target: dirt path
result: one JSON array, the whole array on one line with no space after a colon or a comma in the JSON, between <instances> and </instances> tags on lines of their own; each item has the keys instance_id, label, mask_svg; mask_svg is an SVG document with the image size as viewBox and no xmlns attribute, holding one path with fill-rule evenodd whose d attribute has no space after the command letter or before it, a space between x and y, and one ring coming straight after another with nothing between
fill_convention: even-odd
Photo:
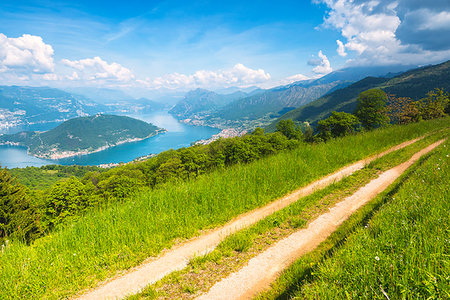
<instances>
[{"instance_id":1,"label":"dirt path","mask_svg":"<svg viewBox=\"0 0 450 300\"><path fill-rule=\"evenodd\" d=\"M113 278L94 289L80 296L78 299L115 299L138 293L143 288L161 279L165 276L176 270L181 270L187 266L191 258L208 253L212 250L224 239L231 234L255 223L298 200L299 198L312 194L313 192L354 173L355 171L359 170L372 161L387 154L405 147L423 138L423 137L402 143L387 150L381 153L359 161L353 164L347 166L327 176L293 192L262 207L241 215L231 221L225 225L170 249L165 251L157 257L153 258L117 277Z\"/></svg>"},{"instance_id":2,"label":"dirt path","mask_svg":"<svg viewBox=\"0 0 450 300\"><path fill-rule=\"evenodd\" d=\"M250 299L268 287L279 275L281 271L285 269L302 255L312 250L322 242L344 222L349 216L383 191L399 177L402 173L422 156L429 152L445 141L441 140L428 146L415 154L407 161L395 167L384 172L377 178L371 181L366 185L358 190L352 195L330 208L329 212L323 214L309 224L308 228L300 230L281 240L260 254L251 259L246 266L215 284L208 293L197 298L198 299Z\"/></svg>"}]
</instances>

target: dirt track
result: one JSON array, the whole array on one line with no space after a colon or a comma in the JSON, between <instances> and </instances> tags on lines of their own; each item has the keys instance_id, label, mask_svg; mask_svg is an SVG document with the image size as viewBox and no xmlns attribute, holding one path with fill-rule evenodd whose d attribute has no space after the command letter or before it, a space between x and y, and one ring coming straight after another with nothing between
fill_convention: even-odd
<instances>
[{"instance_id":1,"label":"dirt track","mask_svg":"<svg viewBox=\"0 0 450 300\"><path fill-rule=\"evenodd\" d=\"M163 252L160 256L151 259L136 267L131 269L122 275L111 279L103 283L96 288L82 295L78 299L116 299L137 293L146 286L155 282L174 271L182 269L186 267L190 259L196 256L206 254L212 250L224 239L231 234L255 223L298 200L299 198L312 194L313 192L354 173L355 171L359 170L372 161L382 156L410 145L422 138L418 138L413 140L402 143L387 150L381 153L359 161L337 171L264 206L239 216L223 226L209 232ZM214 285L212 291L216 290Z\"/></svg>"},{"instance_id":2,"label":"dirt track","mask_svg":"<svg viewBox=\"0 0 450 300\"><path fill-rule=\"evenodd\" d=\"M379 177L373 180L350 196L333 206L328 212L321 215L309 224L308 228L300 230L281 240L265 251L251 259L245 267L225 278L213 286L208 293L197 298L198 299L250 299L268 287L279 275L281 271L285 269L298 258L304 254L312 250L322 242L344 222L349 216L383 191L399 177L402 173L422 156L429 152L441 144L445 140L441 140L423 149L415 154L407 161L382 173Z\"/></svg>"}]
</instances>

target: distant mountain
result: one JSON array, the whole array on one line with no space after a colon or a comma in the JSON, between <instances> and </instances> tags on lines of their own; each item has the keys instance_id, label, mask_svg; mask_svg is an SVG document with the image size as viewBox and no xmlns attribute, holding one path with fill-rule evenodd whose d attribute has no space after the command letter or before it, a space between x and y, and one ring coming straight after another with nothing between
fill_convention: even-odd
<instances>
[{"instance_id":1,"label":"distant mountain","mask_svg":"<svg viewBox=\"0 0 450 300\"><path fill-rule=\"evenodd\" d=\"M315 84L323 83L329 83L337 81L337 80L355 82L367 77L383 77L390 78L409 70L417 68L417 65L389 65L385 66L371 66L349 67L340 69L332 72L314 81Z\"/></svg>"},{"instance_id":2,"label":"distant mountain","mask_svg":"<svg viewBox=\"0 0 450 300\"><path fill-rule=\"evenodd\" d=\"M233 101L247 96L247 94L243 92L239 91L229 94L218 94L214 92L203 89L197 89L187 93L184 98L173 107L169 112L175 116L180 119L194 118L198 114L207 114L220 108L228 104Z\"/></svg>"},{"instance_id":3,"label":"distant mountain","mask_svg":"<svg viewBox=\"0 0 450 300\"><path fill-rule=\"evenodd\" d=\"M231 87L214 90L214 92L215 92L219 94L229 94L237 92L243 92L247 94L251 94L258 93L263 91L264 90L256 86L251 86L249 87L244 88L236 87Z\"/></svg>"},{"instance_id":4,"label":"distant mountain","mask_svg":"<svg viewBox=\"0 0 450 300\"><path fill-rule=\"evenodd\" d=\"M105 104L113 103L119 101L127 101L135 98L120 90L107 88L85 87L76 87L74 88L64 88L64 90L72 94L77 94L82 95L91 99L98 103Z\"/></svg>"},{"instance_id":5,"label":"distant mountain","mask_svg":"<svg viewBox=\"0 0 450 300\"><path fill-rule=\"evenodd\" d=\"M356 101L357 97L361 92L371 88L381 88L387 93L396 95L400 97L410 97L417 100L424 97L428 91L438 88L443 88L450 92L450 60L441 64L417 68L400 74L391 78L383 77L367 77L342 89L337 90L326 95L310 103L288 112L276 120L266 128L269 131L275 131L275 125L279 120L286 119L292 119L299 122L307 121L311 123L315 123L319 120L328 117L332 111L342 111L352 113L356 107Z\"/></svg>"},{"instance_id":6,"label":"distant mountain","mask_svg":"<svg viewBox=\"0 0 450 300\"><path fill-rule=\"evenodd\" d=\"M123 116L107 115L98 114L93 116L76 118L66 121L55 128L45 132L22 132L10 135L6 134L0 136L0 144L18 145L27 147L29 153L37 157L55 159L83 154L87 154L100 151L113 146L128 142L142 140L157 134L165 130L146 122L128 117Z\"/></svg>"},{"instance_id":7,"label":"distant mountain","mask_svg":"<svg viewBox=\"0 0 450 300\"><path fill-rule=\"evenodd\" d=\"M351 67L335 71L318 79L312 79L300 81L266 90L259 89L255 87L244 89L234 87L218 90L214 92L199 89L189 92L170 112L184 122L196 125L204 125L222 128L228 128L232 127L244 130L250 130L258 126L265 126L284 114L334 91L345 87L367 76L393 76L398 72L407 70L414 66L381 66L376 67Z\"/></svg>"},{"instance_id":8,"label":"distant mountain","mask_svg":"<svg viewBox=\"0 0 450 300\"><path fill-rule=\"evenodd\" d=\"M304 104L314 100L334 89L348 85L348 82L342 81L336 81L332 83L316 84L309 82L300 82L271 89L261 93L236 100L225 106L212 116L217 117L227 120L235 121L241 119L257 119L266 116L267 114L276 117L288 110L294 109Z\"/></svg>"},{"instance_id":9,"label":"distant mountain","mask_svg":"<svg viewBox=\"0 0 450 300\"><path fill-rule=\"evenodd\" d=\"M46 87L1 86L0 87L0 129L28 124L43 123L61 121L77 117L102 112L107 108L85 97L73 94L57 89Z\"/></svg>"},{"instance_id":10,"label":"distant mountain","mask_svg":"<svg viewBox=\"0 0 450 300\"><path fill-rule=\"evenodd\" d=\"M121 90L104 88L84 87L78 87L76 88L66 88L65 90L73 94L78 94L93 100L98 103L105 105L107 108L106 112L113 113L146 113L166 109L170 108L162 102L153 101L146 98L141 98L137 99Z\"/></svg>"}]
</instances>

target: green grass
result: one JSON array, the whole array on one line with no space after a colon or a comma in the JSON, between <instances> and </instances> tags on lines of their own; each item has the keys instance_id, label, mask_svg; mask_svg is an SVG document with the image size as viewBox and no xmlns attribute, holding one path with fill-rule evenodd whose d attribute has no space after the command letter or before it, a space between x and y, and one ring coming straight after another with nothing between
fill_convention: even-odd
<instances>
[{"instance_id":1,"label":"green grass","mask_svg":"<svg viewBox=\"0 0 450 300\"><path fill-rule=\"evenodd\" d=\"M409 159L413 154L434 142L449 135L448 129L429 136L409 146L386 155L374 161L363 169L340 181L297 201L246 229L241 230L233 234L220 243L214 251L206 255L192 259L188 267L168 276L161 281L149 286L140 294L129 299L155 298L159 296L166 298L180 298L183 294L183 284L189 283L190 286L197 286L196 291L206 291L217 280L244 265L248 260L268 247L274 242L292 233L299 228L306 226L308 221L312 220L317 215L326 211L328 207L343 198L351 194L358 188L364 185L374 178L381 172L393 167Z\"/></svg>"},{"instance_id":2,"label":"green grass","mask_svg":"<svg viewBox=\"0 0 450 300\"><path fill-rule=\"evenodd\" d=\"M302 257L281 275L270 291L260 295L260 299L287 299L292 298L325 299L358 298L371 299L386 299L385 293L392 299L433 299L450 297L450 238L450 219L448 213L450 209L449 166L450 144L448 140L444 146L440 146L436 152L416 165L385 192L356 213L314 251Z\"/></svg>"},{"instance_id":3,"label":"green grass","mask_svg":"<svg viewBox=\"0 0 450 300\"><path fill-rule=\"evenodd\" d=\"M126 203L113 205L103 211L94 211L89 213L78 222L61 228L50 235L38 240L29 246L14 242L0 253L0 298L59 298L69 296L115 274L119 271L138 264L149 256L158 254L162 249L169 247L175 240L192 237L201 229L210 228L224 223L236 215L267 203L276 198L325 175L347 164L388 148L403 141L419 136L436 129L446 127L449 118L427 122L387 128L344 138L317 145L303 145L294 151L288 151L245 165L237 165L224 170L211 173L189 182L165 185L157 189L140 194ZM245 251L245 241L239 241L240 246Z\"/></svg>"}]
</instances>

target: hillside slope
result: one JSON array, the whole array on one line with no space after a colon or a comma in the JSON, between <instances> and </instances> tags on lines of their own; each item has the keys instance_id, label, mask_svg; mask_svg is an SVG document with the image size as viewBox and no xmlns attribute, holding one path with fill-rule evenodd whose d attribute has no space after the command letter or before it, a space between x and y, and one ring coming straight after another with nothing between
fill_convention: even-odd
<instances>
[{"instance_id":1,"label":"hillside slope","mask_svg":"<svg viewBox=\"0 0 450 300\"><path fill-rule=\"evenodd\" d=\"M55 128L45 132L21 132L16 134L0 136L0 143L20 145L27 147L30 154L38 157L54 159L95 152L120 144L127 142L141 140L159 133L162 129L143 121L124 116L106 115L99 115L77 118L66 121Z\"/></svg>"},{"instance_id":2,"label":"hillside slope","mask_svg":"<svg viewBox=\"0 0 450 300\"><path fill-rule=\"evenodd\" d=\"M66 120L72 118L93 114L104 111L105 107L96 103L85 97L76 95L57 89L45 87L0 86L0 123L1 127L6 127L19 126L24 124L28 124L52 122Z\"/></svg>"},{"instance_id":3,"label":"hillside slope","mask_svg":"<svg viewBox=\"0 0 450 300\"><path fill-rule=\"evenodd\" d=\"M202 89L198 89L190 91L186 94L184 98L173 107L169 112L174 115L179 119L194 118L198 114L206 114L222 107L233 101L247 96L247 93L239 91L235 92L231 94L219 94L208 90Z\"/></svg>"},{"instance_id":4,"label":"hillside slope","mask_svg":"<svg viewBox=\"0 0 450 300\"><path fill-rule=\"evenodd\" d=\"M393 94L400 97L410 97L417 100L425 96L427 92L436 88L442 88L446 90L450 90L450 61L439 64L415 69L403 73L392 78L385 78L367 77L343 89L337 90L309 103L287 113L280 117L267 127L268 131L275 131L275 124L281 120L290 119L300 122L307 121L311 123L315 123L319 120L327 117L333 111L353 112L356 107L356 98L361 92L371 88L380 88L389 94Z\"/></svg>"}]
</instances>

